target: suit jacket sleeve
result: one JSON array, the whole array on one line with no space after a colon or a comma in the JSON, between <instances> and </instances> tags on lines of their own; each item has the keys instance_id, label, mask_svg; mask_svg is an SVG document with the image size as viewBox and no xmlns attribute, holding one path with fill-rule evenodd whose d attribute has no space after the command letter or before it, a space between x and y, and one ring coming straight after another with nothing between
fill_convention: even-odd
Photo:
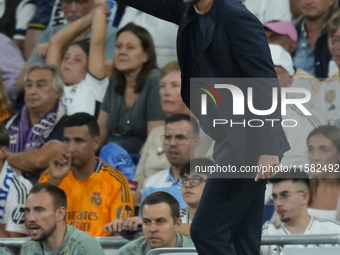
<instances>
[{"instance_id":1,"label":"suit jacket sleeve","mask_svg":"<svg viewBox=\"0 0 340 255\"><path fill-rule=\"evenodd\" d=\"M159 18L176 24L178 25L183 14L185 9L185 5L183 0L118 0L122 3Z\"/></svg>"}]
</instances>

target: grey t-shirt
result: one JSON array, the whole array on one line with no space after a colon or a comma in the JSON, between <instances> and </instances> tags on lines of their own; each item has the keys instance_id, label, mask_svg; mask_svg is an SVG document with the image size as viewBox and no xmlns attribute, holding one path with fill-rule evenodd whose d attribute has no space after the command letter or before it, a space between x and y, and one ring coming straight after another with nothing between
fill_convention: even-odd
<instances>
[{"instance_id":1,"label":"grey t-shirt","mask_svg":"<svg viewBox=\"0 0 340 255\"><path fill-rule=\"evenodd\" d=\"M43 43L48 43L52 36L66 26L64 25L59 25L57 26L49 27L44 30L38 39L35 45L35 47L28 60L27 61L28 64L34 64L45 63L45 58L41 58L36 56L36 53L35 55L37 45ZM105 59L113 59L115 42L116 38L117 28L111 26L107 26L106 34L105 49ZM91 38L92 34L92 32L90 32L87 36L87 38Z\"/></svg>"},{"instance_id":2,"label":"grey t-shirt","mask_svg":"<svg viewBox=\"0 0 340 255\"><path fill-rule=\"evenodd\" d=\"M111 79L102 104L102 110L108 113L108 142L116 142L130 153L138 153L143 145L147 137L147 123L150 121L165 120L165 114L162 109L159 91L160 73L158 69L154 69L150 73L138 97L131 108L127 108L124 96L121 95L115 91L115 78Z\"/></svg>"},{"instance_id":3,"label":"grey t-shirt","mask_svg":"<svg viewBox=\"0 0 340 255\"><path fill-rule=\"evenodd\" d=\"M0 244L0 255L13 255L13 254L7 247L2 244Z\"/></svg>"},{"instance_id":4,"label":"grey t-shirt","mask_svg":"<svg viewBox=\"0 0 340 255\"><path fill-rule=\"evenodd\" d=\"M62 254L77 255L103 255L105 254L101 246L98 241L87 233L82 231L78 229L73 226L67 225L66 233L63 241L61 245L58 249L51 251L43 250L42 245L38 242L32 240L28 240L21 248L21 255L58 255Z\"/></svg>"}]
</instances>

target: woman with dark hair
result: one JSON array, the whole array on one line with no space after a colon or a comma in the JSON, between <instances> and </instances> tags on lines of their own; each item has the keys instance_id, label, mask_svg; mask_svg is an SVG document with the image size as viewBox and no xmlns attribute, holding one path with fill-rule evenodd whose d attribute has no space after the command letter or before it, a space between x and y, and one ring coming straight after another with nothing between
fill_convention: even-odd
<instances>
[{"instance_id":1,"label":"woman with dark hair","mask_svg":"<svg viewBox=\"0 0 340 255\"><path fill-rule=\"evenodd\" d=\"M117 143L124 148L131 154L139 153L150 131L155 127L164 124L165 115L162 109L159 94L159 89L160 73L156 65L156 55L153 40L147 30L130 22L118 31L116 40L113 75L106 93L98 119L103 144L107 141Z\"/></svg>"},{"instance_id":2,"label":"woman with dark hair","mask_svg":"<svg viewBox=\"0 0 340 255\"><path fill-rule=\"evenodd\" d=\"M46 62L60 67L65 83L64 93L62 100L67 109L67 115L71 115L78 112L85 112L98 117L101 103L104 97L109 81L106 75L105 66L105 52L104 52L106 33L107 4L105 0L101 0L100 5L87 15L69 24L53 36L50 41L48 48ZM76 41L77 37L82 34L88 32L92 27L92 33L91 44L86 40Z\"/></svg>"},{"instance_id":3,"label":"woman with dark hair","mask_svg":"<svg viewBox=\"0 0 340 255\"><path fill-rule=\"evenodd\" d=\"M7 96L7 95L3 82L1 74L1 71L0 73L0 122L1 122L11 116L12 109L12 105L10 101Z\"/></svg>"},{"instance_id":4,"label":"woman with dark hair","mask_svg":"<svg viewBox=\"0 0 340 255\"><path fill-rule=\"evenodd\" d=\"M311 184L310 188L311 192L311 197L309 203L309 207L308 211L310 215L316 216L320 218L325 218L334 220L340 192L340 171L339 167L340 157L340 129L334 126L328 125L326 126L321 126L315 129L309 134L307 139L309 163L309 169L306 170L312 174Z\"/></svg>"}]
</instances>

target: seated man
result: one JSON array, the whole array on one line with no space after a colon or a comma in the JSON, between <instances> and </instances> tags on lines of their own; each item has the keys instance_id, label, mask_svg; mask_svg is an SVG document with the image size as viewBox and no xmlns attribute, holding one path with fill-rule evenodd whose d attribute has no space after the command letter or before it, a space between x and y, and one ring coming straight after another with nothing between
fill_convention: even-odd
<instances>
[{"instance_id":1,"label":"seated man","mask_svg":"<svg viewBox=\"0 0 340 255\"><path fill-rule=\"evenodd\" d=\"M99 128L95 118L87 113L77 113L68 117L64 131L64 152L56 157L50 162L49 169L43 173L39 182L48 182L57 186L65 191L68 197L68 209L66 215L66 220L67 224L72 225L88 233L93 236L107 236L103 229L105 224L116 219L123 219L134 216L134 207L132 194L129 186L129 182L123 174L117 170L110 167L95 157L95 152L98 148L100 144Z\"/></svg>"},{"instance_id":2,"label":"seated man","mask_svg":"<svg viewBox=\"0 0 340 255\"><path fill-rule=\"evenodd\" d=\"M180 178L180 168L193 157L196 150L200 143L199 128L197 121L188 115L184 114L175 114L166 119L164 136L162 134L162 139L165 153L170 164L170 168L159 172L149 177L145 184L142 198L142 202L150 194L157 191L164 191L169 193L176 198L182 209L186 204L182 197L180 186L180 182L176 181Z\"/></svg>"},{"instance_id":3,"label":"seated man","mask_svg":"<svg viewBox=\"0 0 340 255\"><path fill-rule=\"evenodd\" d=\"M25 79L25 104L20 112L7 121L6 126L10 134L10 144L8 150L10 154L7 158L10 165L14 168L23 171L35 172L47 168L49 160L63 151L62 141L63 123L65 119L66 109L60 100L64 87L62 76L58 68L54 66L45 64L43 65L35 65L30 68Z\"/></svg>"},{"instance_id":4,"label":"seated man","mask_svg":"<svg viewBox=\"0 0 340 255\"><path fill-rule=\"evenodd\" d=\"M65 192L57 187L47 183L35 185L31 190L26 202L25 213L25 223L31 238L21 248L21 255L31 255L58 254L81 255L104 255L104 252L99 243L92 237L88 234L72 226L66 224L65 219L67 208L67 198Z\"/></svg>"},{"instance_id":5,"label":"seated man","mask_svg":"<svg viewBox=\"0 0 340 255\"><path fill-rule=\"evenodd\" d=\"M196 211L203 192L205 186L205 182L207 179L207 175L204 170L201 172L195 172L195 166L202 167L199 169L205 169L209 166L211 166L213 162L206 158L196 158L198 159L193 159L189 162L185 163L180 170L180 175L181 177L180 181L182 184L182 195L184 200L188 205L180 210L180 216L183 224L179 228L177 232L190 237L190 229L191 223ZM118 219L105 225L103 229L107 232L120 232L123 230L132 231L136 231L139 225L142 225L142 217L133 217L125 220L120 220Z\"/></svg>"},{"instance_id":6,"label":"seated man","mask_svg":"<svg viewBox=\"0 0 340 255\"><path fill-rule=\"evenodd\" d=\"M118 250L118 255L146 255L151 249L165 247L194 247L194 245L190 239L182 234L176 233L181 225L181 219L179 213L179 205L176 199L166 192L156 192L146 197L142 204L142 218L143 222L142 227L144 236L125 245Z\"/></svg>"},{"instance_id":7,"label":"seated man","mask_svg":"<svg viewBox=\"0 0 340 255\"><path fill-rule=\"evenodd\" d=\"M11 237L21 237L26 235L26 230L24 224L24 214L23 214L26 198L32 186L30 182L15 171L11 167L6 160L6 155L9 144L9 134L4 125L0 123L0 197L1 195L0 204L0 238Z\"/></svg>"},{"instance_id":8,"label":"seated man","mask_svg":"<svg viewBox=\"0 0 340 255\"><path fill-rule=\"evenodd\" d=\"M307 174L303 172L301 174L299 169L294 173L287 173L281 172L276 174L275 176L268 181L273 184L272 193L272 198L274 203L275 209L279 216L282 223L279 225L269 222L265 223L262 230L262 235L280 235L303 234L325 234L340 233L340 224L332 221L320 220L318 218L312 217L308 214L307 209L310 197L310 192L309 187L310 181ZM261 254L264 255L268 254L273 255L277 254L276 245L274 246L261 246ZM303 245L299 245L299 247L303 247Z\"/></svg>"}]
</instances>

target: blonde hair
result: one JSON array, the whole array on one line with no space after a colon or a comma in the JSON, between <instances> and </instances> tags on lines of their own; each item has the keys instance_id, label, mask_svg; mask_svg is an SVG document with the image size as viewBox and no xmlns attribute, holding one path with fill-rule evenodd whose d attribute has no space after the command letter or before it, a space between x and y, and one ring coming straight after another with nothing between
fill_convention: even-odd
<instances>
[{"instance_id":1,"label":"blonde hair","mask_svg":"<svg viewBox=\"0 0 340 255\"><path fill-rule=\"evenodd\" d=\"M7 115L8 115L11 113L12 109L12 105L10 101L7 96L7 94L4 86L3 83L1 72L0 70L0 119L1 119Z\"/></svg>"},{"instance_id":2,"label":"blonde hair","mask_svg":"<svg viewBox=\"0 0 340 255\"><path fill-rule=\"evenodd\" d=\"M161 70L161 78L162 78L168 74L174 71L180 71L180 67L178 61L176 60L174 61L173 61L165 65Z\"/></svg>"},{"instance_id":3,"label":"blonde hair","mask_svg":"<svg viewBox=\"0 0 340 255\"><path fill-rule=\"evenodd\" d=\"M339 10L334 13L333 14L327 23L327 33L329 37L332 37L340 27L340 10Z\"/></svg>"}]
</instances>

